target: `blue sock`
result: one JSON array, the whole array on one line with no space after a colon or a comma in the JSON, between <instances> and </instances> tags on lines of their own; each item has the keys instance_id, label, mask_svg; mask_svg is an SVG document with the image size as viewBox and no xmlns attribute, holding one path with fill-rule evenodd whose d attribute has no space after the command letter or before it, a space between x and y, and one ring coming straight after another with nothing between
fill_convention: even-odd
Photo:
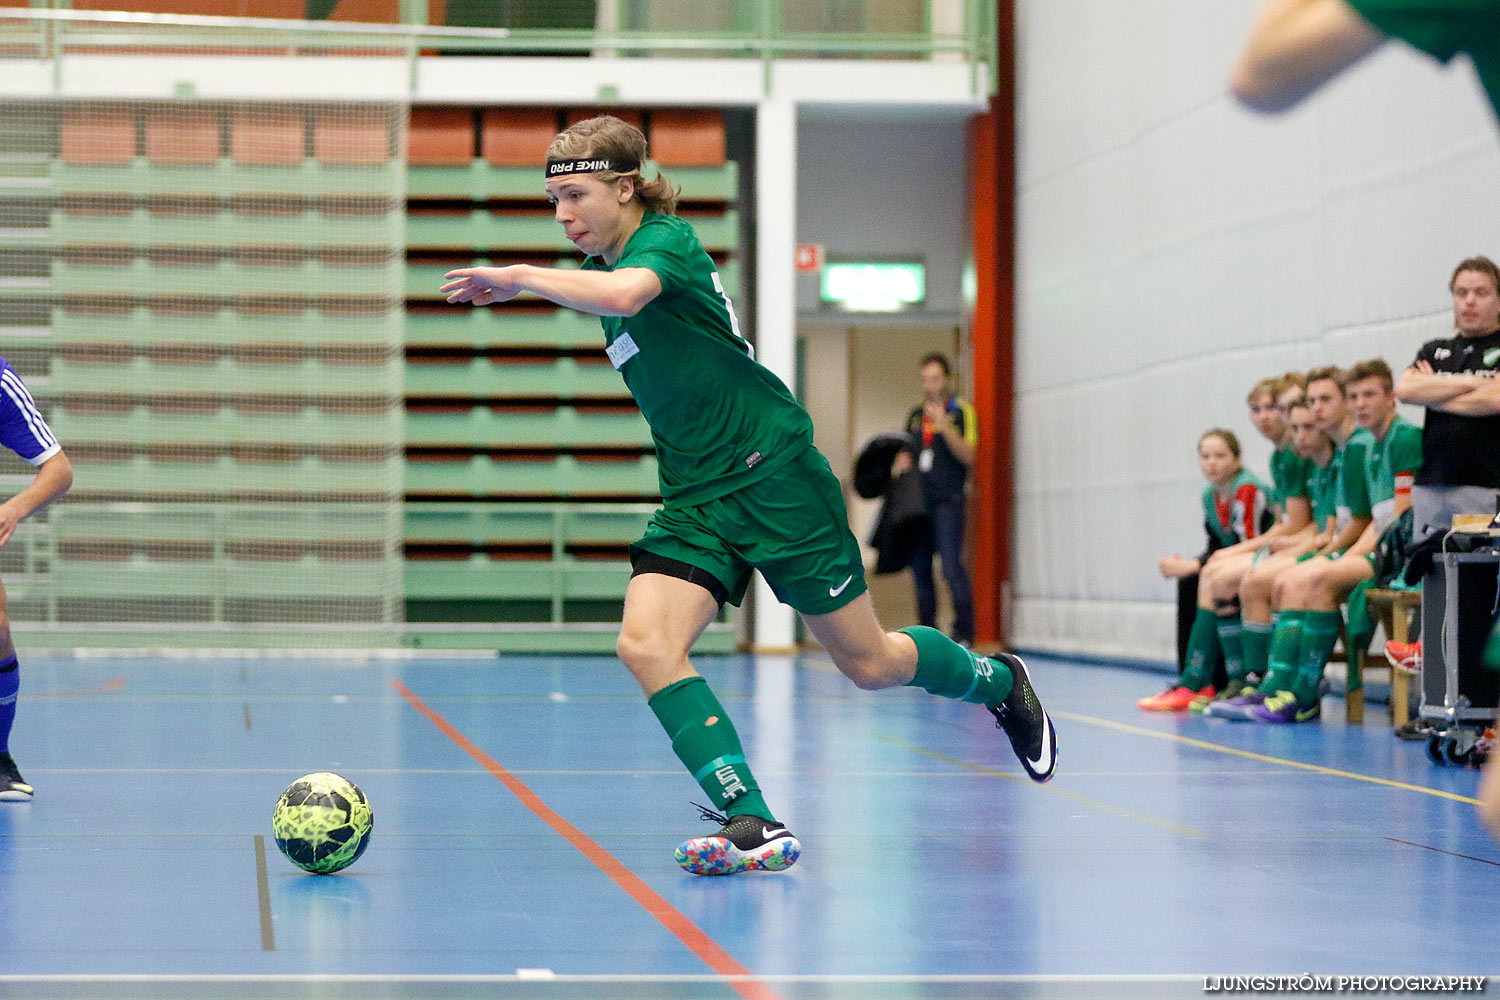
<instances>
[{"instance_id":1,"label":"blue sock","mask_svg":"<svg viewBox=\"0 0 1500 1000\"><path fill-rule=\"evenodd\" d=\"M14 720L19 680L18 660L14 654L0 665L0 754L8 753L8 739Z\"/></svg>"}]
</instances>

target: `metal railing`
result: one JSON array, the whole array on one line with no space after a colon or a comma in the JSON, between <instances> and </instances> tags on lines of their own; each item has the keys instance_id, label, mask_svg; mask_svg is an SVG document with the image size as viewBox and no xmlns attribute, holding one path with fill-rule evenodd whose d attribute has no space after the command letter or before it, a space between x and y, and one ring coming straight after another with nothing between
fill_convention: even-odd
<instances>
[{"instance_id":1,"label":"metal railing","mask_svg":"<svg viewBox=\"0 0 1500 1000\"><path fill-rule=\"evenodd\" d=\"M520 26L435 26L425 23L429 13L425 0L400 0L400 15L406 23L374 23L33 8L0 9L0 58L57 61L59 56L147 49L264 49L286 55L365 49L411 57L439 54L614 56L624 58L689 57L755 59L768 63L787 58L872 59L957 62L971 66L976 78L991 82L996 55L996 24L994 3L978 0L828 0L808 5L772 0L735 0L723 5L682 5L673 0L598 0L590 24L575 16L556 19L564 23L538 25L535 16Z\"/></svg>"}]
</instances>

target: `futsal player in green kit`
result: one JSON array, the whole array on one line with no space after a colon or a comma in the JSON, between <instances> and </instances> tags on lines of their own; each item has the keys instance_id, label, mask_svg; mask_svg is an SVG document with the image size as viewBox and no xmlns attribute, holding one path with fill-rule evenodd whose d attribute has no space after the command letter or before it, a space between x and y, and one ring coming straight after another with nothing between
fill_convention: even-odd
<instances>
[{"instance_id":1,"label":"futsal player in green kit","mask_svg":"<svg viewBox=\"0 0 1500 1000\"><path fill-rule=\"evenodd\" d=\"M1231 78L1231 87L1239 101L1256 110L1272 112L1290 108L1348 67L1372 52L1389 38L1399 39L1445 63L1461 52L1470 55L1493 109L1500 115L1500 6L1490 0L1269 0L1262 8Z\"/></svg>"},{"instance_id":2,"label":"futsal player in green kit","mask_svg":"<svg viewBox=\"0 0 1500 1000\"><path fill-rule=\"evenodd\" d=\"M725 602L740 604L754 568L762 573L779 599L793 606L843 674L864 690L916 685L938 696L980 704L993 714L1031 779L1046 782L1056 766L1055 732L1017 656L975 656L934 629L917 626L888 633L878 624L864 579L860 548L849 529L840 483L813 444L810 418L779 379L755 360L710 258L689 225L675 215L676 189L664 178L642 176L648 146L640 130L610 115L575 123L555 138L547 153L545 184L558 224L587 258L581 270L520 265L455 269L441 288L449 302L490 306L526 292L601 318L610 361L621 374L650 426L657 453L663 504L634 546L617 653L641 686L678 756L716 808L703 812L722 826L715 834L687 839L675 852L679 865L697 875L785 869L796 861L801 847L766 803L727 712L688 660L691 647Z\"/></svg>"}]
</instances>

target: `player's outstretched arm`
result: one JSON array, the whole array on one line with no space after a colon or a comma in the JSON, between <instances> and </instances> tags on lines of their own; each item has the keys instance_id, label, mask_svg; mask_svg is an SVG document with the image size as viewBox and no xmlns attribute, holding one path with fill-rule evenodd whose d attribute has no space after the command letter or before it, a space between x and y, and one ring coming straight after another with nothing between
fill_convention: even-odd
<instances>
[{"instance_id":1,"label":"player's outstretched arm","mask_svg":"<svg viewBox=\"0 0 1500 1000\"><path fill-rule=\"evenodd\" d=\"M1269 113L1289 109L1332 78L1380 46L1385 37L1343 0L1266 0L1230 78L1230 90L1241 103L1254 110Z\"/></svg>"},{"instance_id":2,"label":"player's outstretched arm","mask_svg":"<svg viewBox=\"0 0 1500 1000\"><path fill-rule=\"evenodd\" d=\"M71 465L65 454L59 451L42 463L34 480L24 489L0 505L0 547L7 543L21 520L58 499L69 489L73 481L73 473Z\"/></svg>"},{"instance_id":3,"label":"player's outstretched arm","mask_svg":"<svg viewBox=\"0 0 1500 1000\"><path fill-rule=\"evenodd\" d=\"M456 269L445 274L447 281L440 289L451 303L471 302L477 306L510 301L522 292L529 292L565 307L600 316L632 316L662 293L661 279L649 268L629 267L611 271L572 270L521 264L502 267L477 267Z\"/></svg>"}]
</instances>

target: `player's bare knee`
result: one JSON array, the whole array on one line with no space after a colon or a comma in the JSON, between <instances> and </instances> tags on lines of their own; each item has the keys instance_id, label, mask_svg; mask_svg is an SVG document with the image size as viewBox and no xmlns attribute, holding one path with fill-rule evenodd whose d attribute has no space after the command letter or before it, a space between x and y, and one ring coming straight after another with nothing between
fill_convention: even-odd
<instances>
[{"instance_id":1,"label":"player's bare knee","mask_svg":"<svg viewBox=\"0 0 1500 1000\"><path fill-rule=\"evenodd\" d=\"M634 676L641 677L649 674L669 660L674 659L673 653L660 635L626 627L621 630L616 642L616 654Z\"/></svg>"},{"instance_id":2,"label":"player's bare knee","mask_svg":"<svg viewBox=\"0 0 1500 1000\"><path fill-rule=\"evenodd\" d=\"M836 667L857 687L863 690L878 690L892 686L895 682L879 658L874 656L862 656L847 655L835 658Z\"/></svg>"}]
</instances>

